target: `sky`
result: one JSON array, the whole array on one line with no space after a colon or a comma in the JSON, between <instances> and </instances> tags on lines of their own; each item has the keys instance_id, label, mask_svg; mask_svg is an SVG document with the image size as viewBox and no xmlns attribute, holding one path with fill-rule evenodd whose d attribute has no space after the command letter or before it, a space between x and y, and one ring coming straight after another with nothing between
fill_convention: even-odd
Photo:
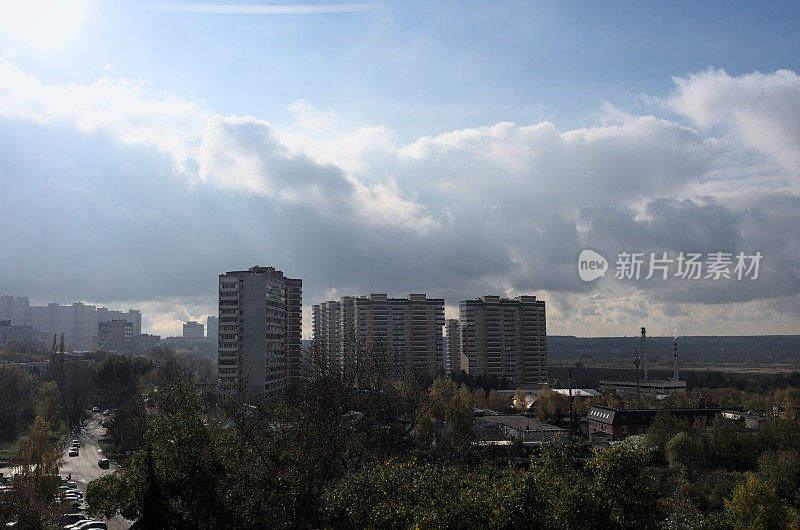
<instances>
[{"instance_id":1,"label":"sky","mask_svg":"<svg viewBox=\"0 0 800 530\"><path fill-rule=\"evenodd\" d=\"M29 296L34 303L83 301L120 309L141 308L145 332L179 335L181 323L215 314L218 273L268 264L304 281L304 336L309 337L311 304L341 296L385 292L397 297L418 291L445 298L448 317L457 317L458 300L492 294L534 294L547 301L548 333L584 336L634 335L643 324L655 335L796 334L800 328L800 6L797 2L473 2L469 1L167 2L96 0L0 1L0 293ZM682 253L699 253L706 262L714 252L731 254L731 278L680 278L676 258ZM580 279L578 256L588 248L607 259L607 273L589 282ZM616 277L622 252L645 256L642 277ZM761 257L758 270L737 278L733 268L738 254ZM674 260L666 280L659 273L646 280L649 255Z\"/></svg>"}]
</instances>

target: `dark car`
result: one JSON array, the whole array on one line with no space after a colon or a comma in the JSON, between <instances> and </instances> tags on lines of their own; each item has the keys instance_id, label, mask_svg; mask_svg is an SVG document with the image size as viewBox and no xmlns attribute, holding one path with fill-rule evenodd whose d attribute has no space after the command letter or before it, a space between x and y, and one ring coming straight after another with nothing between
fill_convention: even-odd
<instances>
[{"instance_id":1,"label":"dark car","mask_svg":"<svg viewBox=\"0 0 800 530\"><path fill-rule=\"evenodd\" d=\"M69 452L69 456L71 457L75 457L79 455L79 452L77 448L71 448Z\"/></svg>"},{"instance_id":2,"label":"dark car","mask_svg":"<svg viewBox=\"0 0 800 530\"><path fill-rule=\"evenodd\" d=\"M106 458L103 458L98 461L98 465L99 467L104 469L108 469L110 465L109 462L110 461Z\"/></svg>"}]
</instances>

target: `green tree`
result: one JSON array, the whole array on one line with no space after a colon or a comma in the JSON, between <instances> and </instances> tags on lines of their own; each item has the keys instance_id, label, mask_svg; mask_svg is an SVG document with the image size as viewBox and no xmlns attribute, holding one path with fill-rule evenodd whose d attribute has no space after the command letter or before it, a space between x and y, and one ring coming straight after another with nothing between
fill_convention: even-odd
<instances>
[{"instance_id":1,"label":"green tree","mask_svg":"<svg viewBox=\"0 0 800 530\"><path fill-rule=\"evenodd\" d=\"M19 429L30 424L34 417L36 381L34 377L25 372L21 367L14 365L0 365L0 437L10 438L15 436Z\"/></svg>"},{"instance_id":2,"label":"green tree","mask_svg":"<svg viewBox=\"0 0 800 530\"><path fill-rule=\"evenodd\" d=\"M37 405L37 415L42 416L54 430L58 431L63 420L64 412L61 393L53 381L44 382L38 390Z\"/></svg>"},{"instance_id":3,"label":"green tree","mask_svg":"<svg viewBox=\"0 0 800 530\"><path fill-rule=\"evenodd\" d=\"M445 419L448 426L448 433L450 437L451 444L456 454L463 456L470 448L475 438L474 427L474 415L473 417L474 404L473 399L466 385L462 385L447 405L445 412Z\"/></svg>"},{"instance_id":4,"label":"green tree","mask_svg":"<svg viewBox=\"0 0 800 530\"><path fill-rule=\"evenodd\" d=\"M705 457L703 444L698 440L686 432L679 432L668 441L665 449L666 457L671 467L687 472L695 472L700 470L705 467Z\"/></svg>"},{"instance_id":5,"label":"green tree","mask_svg":"<svg viewBox=\"0 0 800 530\"><path fill-rule=\"evenodd\" d=\"M16 459L19 466L11 481L11 490L3 494L1 514L4 519L3 523L16 521L19 528L34 529L52 528L56 525L63 510L62 503L59 499L59 479L58 472L61 461L61 451L59 445L50 441L50 427L43 417L37 416L30 433L20 444Z\"/></svg>"},{"instance_id":6,"label":"green tree","mask_svg":"<svg viewBox=\"0 0 800 530\"><path fill-rule=\"evenodd\" d=\"M794 500L795 493L800 485L800 455L795 449L786 449L778 451L769 451L765 453L759 458L758 465L758 475L767 484L782 498Z\"/></svg>"},{"instance_id":7,"label":"green tree","mask_svg":"<svg viewBox=\"0 0 800 530\"><path fill-rule=\"evenodd\" d=\"M591 497L590 503L595 509L593 516L594 524L603 528L656 528L661 518L658 500L659 494L653 478L646 467L651 459L648 451L629 443L624 443L604 449L595 449L586 466L591 479L590 493Z\"/></svg>"},{"instance_id":8,"label":"green tree","mask_svg":"<svg viewBox=\"0 0 800 530\"><path fill-rule=\"evenodd\" d=\"M666 448L667 442L680 432L692 433L692 426L686 421L665 413L658 413L647 431L646 438L650 446L653 450L654 459L659 463L666 464Z\"/></svg>"},{"instance_id":9,"label":"green tree","mask_svg":"<svg viewBox=\"0 0 800 530\"><path fill-rule=\"evenodd\" d=\"M734 490L730 500L726 501L726 510L736 530L770 530L793 529L798 528L799 523L797 513L789 507L788 503L776 495L775 491L755 474L748 473L744 482L737 486Z\"/></svg>"}]
</instances>

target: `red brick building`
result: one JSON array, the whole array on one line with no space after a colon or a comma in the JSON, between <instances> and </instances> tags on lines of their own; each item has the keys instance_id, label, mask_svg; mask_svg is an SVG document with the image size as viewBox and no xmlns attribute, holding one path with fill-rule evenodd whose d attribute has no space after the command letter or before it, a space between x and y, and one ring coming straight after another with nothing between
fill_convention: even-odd
<instances>
[{"instance_id":1,"label":"red brick building","mask_svg":"<svg viewBox=\"0 0 800 530\"><path fill-rule=\"evenodd\" d=\"M622 440L629 436L646 434L655 417L660 413L668 414L692 423L700 418L710 421L722 410L718 408L688 409L618 409L602 406L594 406L587 415L589 436L591 441L617 441Z\"/></svg>"}]
</instances>

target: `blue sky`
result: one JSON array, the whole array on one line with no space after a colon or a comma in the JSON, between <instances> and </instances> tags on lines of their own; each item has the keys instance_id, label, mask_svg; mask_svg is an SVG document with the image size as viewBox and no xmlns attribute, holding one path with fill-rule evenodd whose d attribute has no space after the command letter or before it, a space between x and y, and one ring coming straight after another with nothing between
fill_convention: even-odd
<instances>
[{"instance_id":1,"label":"blue sky","mask_svg":"<svg viewBox=\"0 0 800 530\"><path fill-rule=\"evenodd\" d=\"M0 211L0 221L13 229L0 262L0 292L28 296L37 302L77 300L143 309L145 329L162 334L178 333L180 321L213 315L216 274L257 264L273 265L305 280L306 316L313 302L374 289L398 295L418 290L445 297L452 317L459 299L487 294L537 294L548 300L550 331L583 335L622 335L644 324L657 333L790 333L800 325L800 243L793 227L800 219L800 5L796 2L350 2L345 12L259 15L197 13L196 4L83 0L31 0L31 4L0 0L0 120L0 184L11 199ZM576 278L575 257L586 246L612 255L621 249L764 252L764 275L754 283L627 283L604 279L585 285ZM322 3L240 1L234 5L308 7ZM203 2L223 11L234 3ZM55 247L61 263L46 258Z\"/></svg>"},{"instance_id":2,"label":"blue sky","mask_svg":"<svg viewBox=\"0 0 800 530\"><path fill-rule=\"evenodd\" d=\"M92 2L84 31L67 48L46 54L20 52L18 60L29 72L52 82L91 82L107 64L114 76L146 80L155 88L200 99L217 112L255 115L280 125L290 122L287 105L302 98L320 108L336 110L356 124L384 124L410 137L508 120L526 124L547 118L568 129L592 119L601 101L628 106L637 104L637 94L666 95L672 88L672 76L721 67L733 75L784 68L798 70L800 5L795 2L453 2L382 2L374 11L299 15L222 15L170 12L155 2Z\"/></svg>"}]
</instances>

